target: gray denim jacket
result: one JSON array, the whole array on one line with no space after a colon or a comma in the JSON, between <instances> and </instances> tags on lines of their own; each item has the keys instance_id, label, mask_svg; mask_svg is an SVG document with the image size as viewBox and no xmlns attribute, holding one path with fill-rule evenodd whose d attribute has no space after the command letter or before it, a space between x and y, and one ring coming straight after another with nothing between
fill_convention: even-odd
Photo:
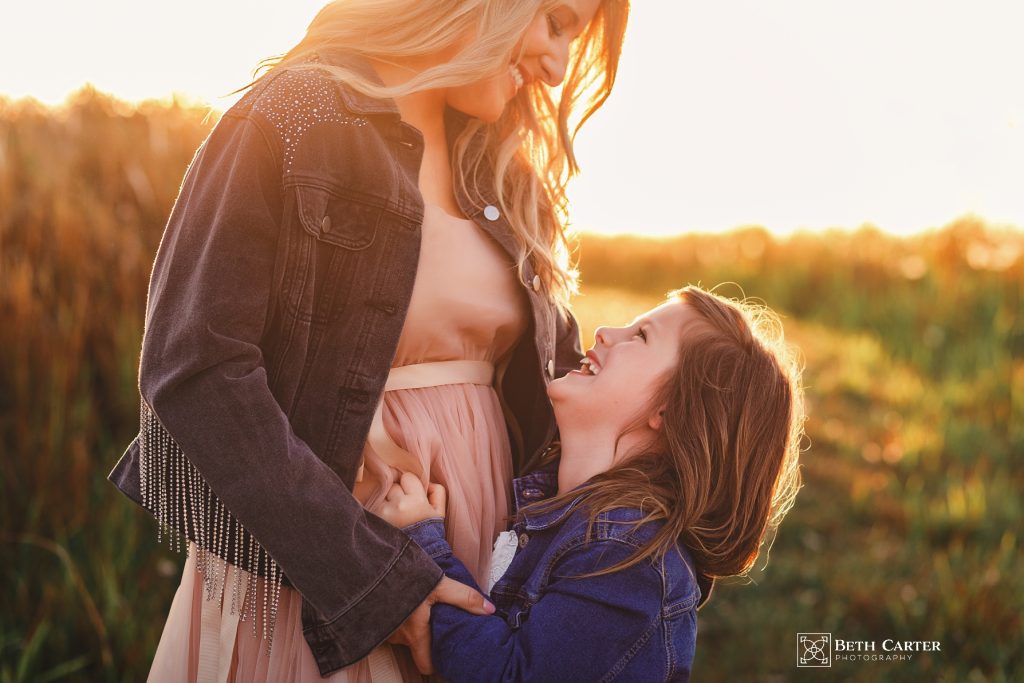
<instances>
[{"instance_id":1,"label":"gray denim jacket","mask_svg":"<svg viewBox=\"0 0 1024 683\"><path fill-rule=\"evenodd\" d=\"M200 567L214 554L268 579L271 635L280 584L301 592L303 632L323 676L358 660L389 635L440 581L441 571L405 534L365 511L350 493L370 424L395 353L416 276L424 206L416 181L424 147L420 131L401 121L394 101L369 98L317 72L281 71L269 73L222 117L191 163L159 246L150 281L139 373L141 401L140 431L107 477L127 496L146 509L181 543L182 535L204 548ZM522 284L532 308L531 328L514 350L499 391L522 438L513 439L514 472L525 472L555 435L555 424L544 386L579 363L581 355L577 322L561 317L527 263ZM516 250L511 230L482 178L475 198L457 189L459 207L511 255ZM376 79L367 61L334 53L320 53L320 60L351 65ZM468 117L450 109L445 113L450 144Z\"/></svg>"}]
</instances>

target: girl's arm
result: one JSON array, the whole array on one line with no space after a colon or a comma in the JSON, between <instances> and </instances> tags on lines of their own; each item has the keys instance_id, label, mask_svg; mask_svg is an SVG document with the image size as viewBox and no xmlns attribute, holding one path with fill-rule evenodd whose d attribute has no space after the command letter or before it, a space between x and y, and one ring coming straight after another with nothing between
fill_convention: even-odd
<instances>
[{"instance_id":1,"label":"girl's arm","mask_svg":"<svg viewBox=\"0 0 1024 683\"><path fill-rule=\"evenodd\" d=\"M654 638L662 624L662 599L665 588L661 575L648 561L602 576L578 577L610 567L630 557L636 547L614 538L571 545L552 565L550 578L535 603L520 615L477 616L446 605L435 605L431 611L432 657L437 673L449 681L598 680L626 666L647 648L665 648L659 638ZM384 519L404 529L443 570L446 576L480 590L465 565L454 556L444 534L445 489L432 483L430 496L417 477L405 472L388 492L379 512ZM642 676L663 679L675 673L667 663L657 672L644 671ZM520 570L539 571L539 566ZM509 616L518 627L508 625Z\"/></svg>"},{"instance_id":2,"label":"girl's arm","mask_svg":"<svg viewBox=\"0 0 1024 683\"><path fill-rule=\"evenodd\" d=\"M483 593L469 571L454 555L445 537L446 489L439 484L431 483L425 488L418 477L408 472L403 472L398 480L389 489L377 512L381 518L404 531L443 569L446 575Z\"/></svg>"},{"instance_id":3,"label":"girl's arm","mask_svg":"<svg viewBox=\"0 0 1024 683\"><path fill-rule=\"evenodd\" d=\"M687 680L696 625L686 609L663 610L666 585L662 574L647 560L610 574L579 578L611 567L629 558L637 547L614 537L586 542L570 542L557 558L543 561L551 567L518 567L520 572L550 571L549 579L527 608L518 614L475 615L447 605L434 605L431 611L432 657L437 674L450 681L551 681L600 680L617 675L632 664L625 676L643 680ZM426 490L416 476L405 472L389 490L379 514L386 520L402 527L443 570L446 576L480 590L466 566L454 556L444 534L445 490L434 483Z\"/></svg>"},{"instance_id":4,"label":"girl's arm","mask_svg":"<svg viewBox=\"0 0 1024 683\"><path fill-rule=\"evenodd\" d=\"M600 680L653 648L658 657L644 656L645 662L663 659L664 646L660 628L663 586L661 576L647 561L608 575L574 578L609 567L633 554L635 547L616 540L602 540L580 545L566 552L554 565L550 581L529 611L512 619L521 625L514 629L502 615L476 616L444 604L432 607L433 660L438 674L449 681L545 681ZM439 519L430 519L405 529L452 579L471 584L472 578L444 540L444 529ZM676 673L667 666L642 673L661 680Z\"/></svg>"}]
</instances>

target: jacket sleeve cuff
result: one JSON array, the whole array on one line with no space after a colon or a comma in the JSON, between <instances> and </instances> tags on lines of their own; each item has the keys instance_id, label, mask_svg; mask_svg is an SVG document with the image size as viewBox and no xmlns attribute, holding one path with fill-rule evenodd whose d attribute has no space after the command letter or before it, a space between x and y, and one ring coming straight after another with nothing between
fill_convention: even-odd
<instances>
[{"instance_id":1,"label":"jacket sleeve cuff","mask_svg":"<svg viewBox=\"0 0 1024 683\"><path fill-rule=\"evenodd\" d=\"M417 545L433 559L436 560L452 553L451 548L445 538L445 527L443 518L430 518L405 527L401 530L415 541Z\"/></svg>"},{"instance_id":2,"label":"jacket sleeve cuff","mask_svg":"<svg viewBox=\"0 0 1024 683\"><path fill-rule=\"evenodd\" d=\"M437 585L443 576L441 569L425 555L415 543L407 542L378 583L343 612L304 628L304 636L314 655L322 677L360 660L396 630ZM313 608L304 599L302 608L304 613ZM376 634L368 639L368 633Z\"/></svg>"}]
</instances>

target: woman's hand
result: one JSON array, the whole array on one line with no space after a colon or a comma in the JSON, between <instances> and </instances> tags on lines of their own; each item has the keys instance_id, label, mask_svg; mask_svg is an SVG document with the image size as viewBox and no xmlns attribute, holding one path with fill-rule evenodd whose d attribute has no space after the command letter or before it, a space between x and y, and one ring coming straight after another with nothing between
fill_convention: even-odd
<instances>
[{"instance_id":1,"label":"woman's hand","mask_svg":"<svg viewBox=\"0 0 1024 683\"><path fill-rule=\"evenodd\" d=\"M431 637L429 624L431 608L434 604L441 603L449 604L476 615L490 615L495 613L495 606L476 590L464 584L444 576L437 586L392 635L386 641L390 643L409 646L416 666L421 674L428 675L435 672L431 656Z\"/></svg>"},{"instance_id":2,"label":"woman's hand","mask_svg":"<svg viewBox=\"0 0 1024 683\"><path fill-rule=\"evenodd\" d=\"M427 519L437 517L444 518L446 506L446 489L438 484L430 483L425 491L419 478L408 472L403 472L398 482L392 485L386 496L383 504L377 514L392 525L400 528Z\"/></svg>"}]
</instances>

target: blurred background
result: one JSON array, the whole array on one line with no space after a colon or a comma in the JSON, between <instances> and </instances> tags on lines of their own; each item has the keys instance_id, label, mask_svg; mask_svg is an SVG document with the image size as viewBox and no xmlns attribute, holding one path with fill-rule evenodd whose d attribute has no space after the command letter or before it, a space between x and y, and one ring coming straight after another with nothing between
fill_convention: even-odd
<instances>
[{"instance_id":1,"label":"blurred background","mask_svg":"<svg viewBox=\"0 0 1024 683\"><path fill-rule=\"evenodd\" d=\"M751 580L721 584L700 617L695 681L1024 681L1024 574L1020 571L1024 438L1024 91L1018 83L1024 56L1012 31L1024 24L1024 10L1009 2L863 2L844 7L792 0L766 3L724 1L710 7L636 2L616 92L577 140L583 172L571 190L583 290L574 303L588 347L597 324L627 322L672 289L691 283L761 300L782 314L788 337L803 350L809 412L803 491ZM61 680L132 681L144 679L186 558L156 543L156 525L104 479L138 429L137 369L148 277L164 223L191 156L232 99L220 95L244 84L258 59L290 48L321 3L181 3L155 10L113 0L91 4L62 1L17 9L0 32L0 254L0 682ZM940 640L942 653L917 653L908 661L835 662L829 671L796 668L799 632L827 632L846 640Z\"/></svg>"}]
</instances>

